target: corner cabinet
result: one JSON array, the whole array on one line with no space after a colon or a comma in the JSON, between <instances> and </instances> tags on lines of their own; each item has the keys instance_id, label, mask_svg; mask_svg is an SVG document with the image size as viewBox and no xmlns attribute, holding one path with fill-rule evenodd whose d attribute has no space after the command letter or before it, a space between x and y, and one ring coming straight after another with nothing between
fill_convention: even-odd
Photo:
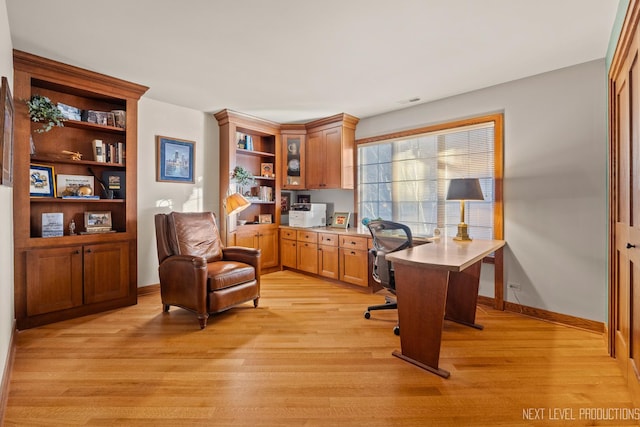
<instances>
[{"instance_id":1,"label":"corner cabinet","mask_svg":"<svg viewBox=\"0 0 640 427\"><path fill-rule=\"evenodd\" d=\"M280 165L281 135L279 124L252 116L225 109L213 115L218 122L220 134L220 216L221 234L226 244L252 247L262 249L261 262L263 270L275 269L279 266L278 252L278 229L281 213L279 204L281 183ZM227 218L224 213L226 196L240 190L251 205L240 213ZM250 188L238 188L230 177L236 166L240 166L252 173L254 181Z\"/></svg>"},{"instance_id":2,"label":"corner cabinet","mask_svg":"<svg viewBox=\"0 0 640 427\"><path fill-rule=\"evenodd\" d=\"M18 329L24 329L137 303L137 196L136 175L137 153L137 101L149 88L19 51L14 51L15 140L14 145L14 224L15 312ZM45 95L55 104L64 104L85 112L107 113L117 111L118 122L112 119L105 123L97 120L88 121L85 114L47 132L38 134L40 123L31 123L26 102L33 95ZM94 176L103 181L110 176L116 177L110 187L115 190L115 197L108 199L97 178L93 180L94 198L62 198L55 186L64 174L72 180L79 176L86 180ZM86 233L84 216L88 212L110 214L112 232ZM34 166L50 172L52 191L32 197L31 177ZM43 237L43 214L62 214L62 235L58 232L52 237ZM113 156L108 159L95 159L94 140L100 140ZM69 226L72 220L76 227L73 235Z\"/></svg>"},{"instance_id":3,"label":"corner cabinet","mask_svg":"<svg viewBox=\"0 0 640 427\"><path fill-rule=\"evenodd\" d=\"M354 189L355 175L355 128L360 119L343 113L305 124L307 131L306 150L306 189Z\"/></svg>"}]
</instances>

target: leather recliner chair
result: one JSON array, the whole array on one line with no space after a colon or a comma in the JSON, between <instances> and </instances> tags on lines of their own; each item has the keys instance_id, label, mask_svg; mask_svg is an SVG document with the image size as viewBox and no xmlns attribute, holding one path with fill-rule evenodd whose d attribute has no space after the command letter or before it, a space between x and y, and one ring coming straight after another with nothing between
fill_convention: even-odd
<instances>
[{"instance_id":1,"label":"leather recliner chair","mask_svg":"<svg viewBox=\"0 0 640 427\"><path fill-rule=\"evenodd\" d=\"M219 313L239 304L253 300L254 307L257 307L260 295L260 249L240 247L224 247L220 238L214 214L210 212L194 213L185 213L173 212L168 214L156 214L155 221L161 295L164 312L168 312L171 305L180 307L195 312L199 321L201 329L205 328L210 314Z\"/></svg>"}]
</instances>

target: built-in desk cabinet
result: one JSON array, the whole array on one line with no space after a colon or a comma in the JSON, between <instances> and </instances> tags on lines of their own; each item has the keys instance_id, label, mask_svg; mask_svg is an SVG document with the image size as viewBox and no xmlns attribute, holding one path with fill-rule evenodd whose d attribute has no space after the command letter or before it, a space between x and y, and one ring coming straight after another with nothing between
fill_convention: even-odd
<instances>
[{"instance_id":1,"label":"built-in desk cabinet","mask_svg":"<svg viewBox=\"0 0 640 427\"><path fill-rule=\"evenodd\" d=\"M273 225L248 225L237 227L236 231L229 235L229 246L241 246L253 248L261 250L261 270L278 267L278 231L277 226Z\"/></svg>"},{"instance_id":2,"label":"built-in desk cabinet","mask_svg":"<svg viewBox=\"0 0 640 427\"><path fill-rule=\"evenodd\" d=\"M283 228L280 233L281 266L294 269L364 287L369 286L369 277L368 254L369 241L367 237L321 231L314 231L305 229Z\"/></svg>"}]
</instances>

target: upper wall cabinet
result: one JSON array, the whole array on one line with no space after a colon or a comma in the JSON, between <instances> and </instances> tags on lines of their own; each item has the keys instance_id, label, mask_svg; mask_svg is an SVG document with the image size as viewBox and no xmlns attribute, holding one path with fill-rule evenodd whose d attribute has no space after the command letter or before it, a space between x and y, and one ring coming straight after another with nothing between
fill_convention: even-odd
<instances>
[{"instance_id":1,"label":"upper wall cabinet","mask_svg":"<svg viewBox=\"0 0 640 427\"><path fill-rule=\"evenodd\" d=\"M282 189L293 190L305 189L306 157L305 158L306 150L306 129L304 125L290 124L292 125L282 125L282 174L283 178L282 183Z\"/></svg>"},{"instance_id":2,"label":"upper wall cabinet","mask_svg":"<svg viewBox=\"0 0 640 427\"><path fill-rule=\"evenodd\" d=\"M14 51L15 140L13 157L14 173L13 207L15 271L15 309L18 330L137 303L137 193L136 189L137 145L137 104L146 87L19 51ZM32 123L26 102L34 95L43 95L66 112L68 120L47 132L41 132L41 123ZM102 153L95 151L101 145Z\"/></svg>"},{"instance_id":3,"label":"upper wall cabinet","mask_svg":"<svg viewBox=\"0 0 640 427\"><path fill-rule=\"evenodd\" d=\"M343 113L306 124L307 133L306 150L306 189L353 189L355 180L354 158L355 154L355 128L360 119Z\"/></svg>"}]
</instances>

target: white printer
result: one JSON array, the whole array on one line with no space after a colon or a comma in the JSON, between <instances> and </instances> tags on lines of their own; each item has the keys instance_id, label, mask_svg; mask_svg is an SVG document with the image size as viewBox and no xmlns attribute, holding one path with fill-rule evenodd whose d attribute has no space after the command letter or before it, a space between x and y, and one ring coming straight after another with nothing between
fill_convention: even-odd
<instances>
[{"instance_id":1,"label":"white printer","mask_svg":"<svg viewBox=\"0 0 640 427\"><path fill-rule=\"evenodd\" d=\"M289 212L289 226L296 227L307 227L326 226L326 204L316 203L293 203Z\"/></svg>"}]
</instances>

